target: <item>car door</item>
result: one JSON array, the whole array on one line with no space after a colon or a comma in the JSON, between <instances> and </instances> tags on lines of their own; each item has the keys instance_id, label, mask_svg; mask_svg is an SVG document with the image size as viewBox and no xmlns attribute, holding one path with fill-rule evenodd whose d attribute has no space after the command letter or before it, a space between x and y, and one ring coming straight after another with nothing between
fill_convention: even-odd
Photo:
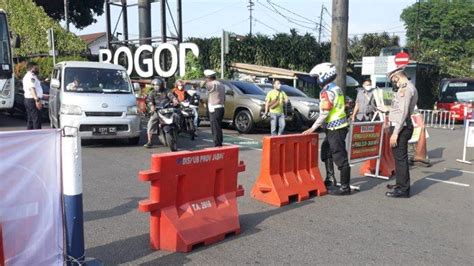
<instances>
[{"instance_id":1,"label":"car door","mask_svg":"<svg viewBox=\"0 0 474 266\"><path fill-rule=\"evenodd\" d=\"M60 88L61 86L58 87L50 86L49 107L49 116L51 123L57 127L58 128L59 124L58 117L59 119L60 100L59 102ZM52 74L51 79L56 79L60 81L61 81L61 71L60 67L55 67Z\"/></svg>"},{"instance_id":2,"label":"car door","mask_svg":"<svg viewBox=\"0 0 474 266\"><path fill-rule=\"evenodd\" d=\"M232 122L234 117L235 99L235 97L238 97L238 90L236 87L229 83L223 83L225 90L225 105L224 120L228 122Z\"/></svg>"}]
</instances>

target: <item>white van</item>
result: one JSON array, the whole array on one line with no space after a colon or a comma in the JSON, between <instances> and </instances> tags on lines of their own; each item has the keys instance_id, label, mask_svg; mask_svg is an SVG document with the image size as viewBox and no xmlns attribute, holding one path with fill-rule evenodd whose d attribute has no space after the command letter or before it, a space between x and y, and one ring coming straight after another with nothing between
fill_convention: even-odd
<instances>
[{"instance_id":1,"label":"white van","mask_svg":"<svg viewBox=\"0 0 474 266\"><path fill-rule=\"evenodd\" d=\"M141 133L140 118L137 111L136 100L130 80L124 68L118 65L94 62L81 62L69 61L55 64L51 79L49 105L49 116L52 127L61 128L67 126L79 128L80 136L84 139L97 139L124 138L129 139L131 144L137 144Z\"/></svg>"}]
</instances>

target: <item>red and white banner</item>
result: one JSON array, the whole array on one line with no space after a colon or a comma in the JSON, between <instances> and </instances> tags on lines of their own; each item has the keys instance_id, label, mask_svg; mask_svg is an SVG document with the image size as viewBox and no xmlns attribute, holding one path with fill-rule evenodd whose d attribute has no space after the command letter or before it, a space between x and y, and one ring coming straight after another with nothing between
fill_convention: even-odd
<instances>
[{"instance_id":1,"label":"red and white banner","mask_svg":"<svg viewBox=\"0 0 474 266\"><path fill-rule=\"evenodd\" d=\"M383 122L356 122L351 124L349 138L349 163L355 163L365 161L367 160L380 158L382 140L383 130Z\"/></svg>"},{"instance_id":2,"label":"red and white banner","mask_svg":"<svg viewBox=\"0 0 474 266\"><path fill-rule=\"evenodd\" d=\"M61 133L57 130L31 130L33 131L0 132L0 222L2 230L3 253L6 265L63 265L63 224L61 204L61 180L60 149Z\"/></svg>"}]
</instances>

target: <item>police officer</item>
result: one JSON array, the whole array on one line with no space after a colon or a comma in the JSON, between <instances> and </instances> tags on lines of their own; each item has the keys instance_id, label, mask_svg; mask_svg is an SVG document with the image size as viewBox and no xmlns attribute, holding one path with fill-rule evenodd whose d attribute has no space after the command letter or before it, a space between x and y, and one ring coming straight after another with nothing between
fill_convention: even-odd
<instances>
[{"instance_id":1,"label":"police officer","mask_svg":"<svg viewBox=\"0 0 474 266\"><path fill-rule=\"evenodd\" d=\"M341 179L341 187L331 193L335 195L351 195L350 180L350 173L351 169L348 162L348 158L345 141L348 130L349 123L345 111L345 101L343 91L334 82L337 75L335 66L330 63L322 63L317 65L311 70L310 75L316 78L322 90L320 94L320 115L311 128L303 132L303 134L309 134L313 132L325 122L327 131L325 140L329 145L322 145L321 154L330 158L332 158L340 171Z\"/></svg>"},{"instance_id":2,"label":"police officer","mask_svg":"<svg viewBox=\"0 0 474 266\"><path fill-rule=\"evenodd\" d=\"M387 75L391 82L395 96L392 101L389 115L391 139L390 140L390 144L395 161L395 166L396 184L387 186L391 190L385 193L387 197L402 198L408 198L410 194L410 177L408 159L408 142L412 135L413 131L413 127L411 117L418 99L418 94L416 88L408 79L402 68L397 68L394 70L389 72Z\"/></svg>"},{"instance_id":3,"label":"police officer","mask_svg":"<svg viewBox=\"0 0 474 266\"><path fill-rule=\"evenodd\" d=\"M159 79L153 79L151 82L153 89L148 95L147 100L150 106L150 111L153 113L149 120L147 126L147 134L148 140L144 147L147 148L152 148L152 140L153 134L157 134L157 131L159 123L159 117L156 111L156 107L163 107L164 104L171 101L177 104L177 101L171 92L165 88L163 81Z\"/></svg>"},{"instance_id":4,"label":"police officer","mask_svg":"<svg viewBox=\"0 0 474 266\"><path fill-rule=\"evenodd\" d=\"M29 62L27 65L27 72L24 77L22 82L24 91L24 102L27 115L27 130L36 129L41 129L41 113L42 105L41 100L43 96L43 91L40 82L38 78L39 72L39 68L37 64L33 62Z\"/></svg>"},{"instance_id":5,"label":"police officer","mask_svg":"<svg viewBox=\"0 0 474 266\"><path fill-rule=\"evenodd\" d=\"M214 144L217 147L222 146L223 141L222 122L224 114L225 94L225 89L223 85L220 81L216 80L216 72L212 70L205 70L204 74L206 78L206 87L208 91L208 106L211 130L213 136Z\"/></svg>"}]
</instances>

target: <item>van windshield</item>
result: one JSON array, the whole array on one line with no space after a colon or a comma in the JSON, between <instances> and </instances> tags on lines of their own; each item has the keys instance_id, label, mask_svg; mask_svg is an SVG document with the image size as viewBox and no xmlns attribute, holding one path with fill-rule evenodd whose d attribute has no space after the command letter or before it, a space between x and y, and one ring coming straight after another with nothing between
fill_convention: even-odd
<instances>
[{"instance_id":1,"label":"van windshield","mask_svg":"<svg viewBox=\"0 0 474 266\"><path fill-rule=\"evenodd\" d=\"M90 93L127 94L132 93L131 83L127 74L126 71L109 69L91 68L82 68L70 67L65 70L64 82L65 86L65 91L69 92L86 93Z\"/></svg>"},{"instance_id":2,"label":"van windshield","mask_svg":"<svg viewBox=\"0 0 474 266\"><path fill-rule=\"evenodd\" d=\"M440 102L446 103L450 103L458 101L461 102L469 102L474 101L474 81L465 81L463 82L448 82L444 84L441 90Z\"/></svg>"}]
</instances>

